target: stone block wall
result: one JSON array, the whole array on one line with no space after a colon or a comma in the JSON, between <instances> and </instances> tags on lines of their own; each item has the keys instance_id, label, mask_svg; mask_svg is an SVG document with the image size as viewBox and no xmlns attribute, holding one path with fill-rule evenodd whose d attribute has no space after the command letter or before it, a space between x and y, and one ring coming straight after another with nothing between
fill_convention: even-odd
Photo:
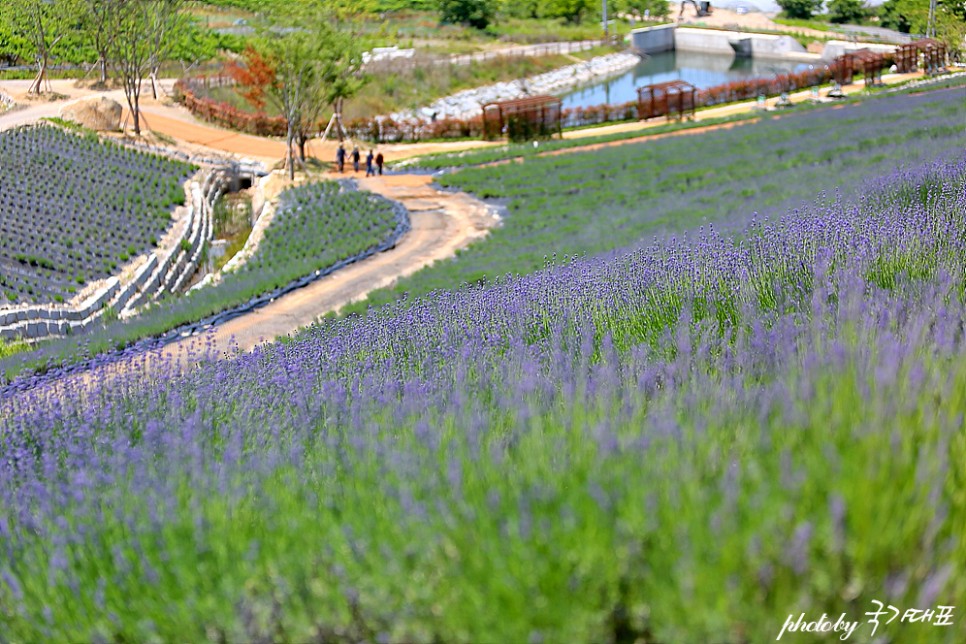
<instances>
[{"instance_id":1,"label":"stone block wall","mask_svg":"<svg viewBox=\"0 0 966 644\"><path fill-rule=\"evenodd\" d=\"M0 340L21 339L34 340L81 332L99 321L106 311L111 310L122 316L132 315L135 309L152 301L164 294L181 291L196 271L203 256L205 243L212 238L212 212L215 201L239 178L254 180L258 170L254 167L241 165L228 168L205 169L199 172L185 185L187 214L175 241L168 249L157 249L148 254L146 260L132 273L123 277L113 276L101 282L98 289L79 304L33 305L0 308Z\"/></svg>"}]
</instances>

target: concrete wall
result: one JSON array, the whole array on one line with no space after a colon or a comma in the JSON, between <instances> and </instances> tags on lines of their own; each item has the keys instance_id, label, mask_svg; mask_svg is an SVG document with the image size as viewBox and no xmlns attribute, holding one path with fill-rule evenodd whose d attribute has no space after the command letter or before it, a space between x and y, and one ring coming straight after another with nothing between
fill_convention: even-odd
<instances>
[{"instance_id":1,"label":"concrete wall","mask_svg":"<svg viewBox=\"0 0 966 644\"><path fill-rule=\"evenodd\" d=\"M894 54L896 50L896 45L865 43L860 43L836 40L832 40L827 42L821 56L823 60L829 61L846 53L863 49L868 49L877 53Z\"/></svg>"},{"instance_id":2,"label":"concrete wall","mask_svg":"<svg viewBox=\"0 0 966 644\"><path fill-rule=\"evenodd\" d=\"M674 41L676 49L680 51L690 51L724 55L734 53L729 41L750 39L753 57L776 58L800 58L804 61L819 59L817 55L809 54L803 46L790 35L756 34L744 32L679 27L675 31Z\"/></svg>"},{"instance_id":3,"label":"concrete wall","mask_svg":"<svg viewBox=\"0 0 966 644\"><path fill-rule=\"evenodd\" d=\"M780 57L789 54L807 54L806 48L793 37L785 35L756 35L751 36L753 57Z\"/></svg>"},{"instance_id":4,"label":"concrete wall","mask_svg":"<svg viewBox=\"0 0 966 644\"><path fill-rule=\"evenodd\" d=\"M845 53L865 48L875 52L892 54L895 50L895 45L840 41L829 41L821 54L810 53L791 35L763 34L726 30L679 27L675 23L632 30L631 35L632 48L640 54L653 54L669 51L690 52L726 56L732 56L734 51L730 44L732 40L750 40L752 58L792 60L807 63L827 62Z\"/></svg>"},{"instance_id":5,"label":"concrete wall","mask_svg":"<svg viewBox=\"0 0 966 644\"><path fill-rule=\"evenodd\" d=\"M735 53L729 41L747 39L751 41L752 56L760 58L775 58L799 60L803 62L816 62L821 58L816 54L808 53L804 47L791 36L785 35L761 34L724 30L689 28L668 24L652 27L638 29L631 32L632 47L640 53L651 54L669 51L690 52L717 55L729 57Z\"/></svg>"},{"instance_id":6,"label":"concrete wall","mask_svg":"<svg viewBox=\"0 0 966 644\"><path fill-rule=\"evenodd\" d=\"M738 37L747 38L750 34L739 34L735 32L681 27L674 30L674 46L676 50L699 52L711 54L732 55L733 51L729 43L729 39Z\"/></svg>"},{"instance_id":7,"label":"concrete wall","mask_svg":"<svg viewBox=\"0 0 966 644\"><path fill-rule=\"evenodd\" d=\"M675 50L675 35L676 25L672 24L666 24L651 27L636 29L631 32L631 45L634 50L642 54L652 54Z\"/></svg>"}]
</instances>

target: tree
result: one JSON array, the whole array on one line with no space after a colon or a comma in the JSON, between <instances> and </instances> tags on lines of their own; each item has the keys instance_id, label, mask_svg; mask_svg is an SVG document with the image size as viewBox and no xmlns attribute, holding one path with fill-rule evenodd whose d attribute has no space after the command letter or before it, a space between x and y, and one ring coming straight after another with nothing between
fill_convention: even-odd
<instances>
[{"instance_id":1,"label":"tree","mask_svg":"<svg viewBox=\"0 0 966 644\"><path fill-rule=\"evenodd\" d=\"M776 0L778 4L789 18L804 19L810 19L822 6L823 0Z\"/></svg>"},{"instance_id":2,"label":"tree","mask_svg":"<svg viewBox=\"0 0 966 644\"><path fill-rule=\"evenodd\" d=\"M857 22L866 16L868 10L863 0L829 0L827 8L830 22L838 24L853 23Z\"/></svg>"},{"instance_id":3,"label":"tree","mask_svg":"<svg viewBox=\"0 0 966 644\"><path fill-rule=\"evenodd\" d=\"M105 84L108 79L109 55L115 31L116 15L120 8L121 0L83 0L81 7L83 12L84 31L98 58L97 63L100 69L100 82Z\"/></svg>"},{"instance_id":4,"label":"tree","mask_svg":"<svg viewBox=\"0 0 966 644\"><path fill-rule=\"evenodd\" d=\"M170 61L177 61L181 63L183 74L187 74L188 70L193 66L204 60L209 60L217 56L220 49L228 49L240 51L244 48L233 42L233 37L220 35L199 25L197 21L189 18L184 21L173 34L172 41L166 52L164 57Z\"/></svg>"},{"instance_id":5,"label":"tree","mask_svg":"<svg viewBox=\"0 0 966 644\"><path fill-rule=\"evenodd\" d=\"M887 0L881 7L880 13L881 25L906 33L929 35L929 0ZM935 37L943 41L954 55L961 53L966 32L966 4L961 0L938 0L935 15Z\"/></svg>"},{"instance_id":6,"label":"tree","mask_svg":"<svg viewBox=\"0 0 966 644\"><path fill-rule=\"evenodd\" d=\"M561 18L570 23L579 24L589 15L595 12L598 6L597 0L546 0L543 15L547 17Z\"/></svg>"},{"instance_id":7,"label":"tree","mask_svg":"<svg viewBox=\"0 0 966 644\"><path fill-rule=\"evenodd\" d=\"M112 36L109 40L108 53L111 64L121 81L133 122L135 135L140 137L140 97L142 80L150 68L154 2L150 0L123 0L119 3L111 25Z\"/></svg>"},{"instance_id":8,"label":"tree","mask_svg":"<svg viewBox=\"0 0 966 644\"><path fill-rule=\"evenodd\" d=\"M538 19L544 16L543 12L545 0L502 0L499 9L499 14L510 16L515 18L532 19Z\"/></svg>"},{"instance_id":9,"label":"tree","mask_svg":"<svg viewBox=\"0 0 966 644\"><path fill-rule=\"evenodd\" d=\"M286 164L293 179L296 159L304 166L306 141L317 129L321 112L334 103L336 108L336 116L340 114L342 101L354 95L366 80L361 72L363 51L360 37L349 29L337 29L332 14L321 10L312 1L301 4L291 3L284 12L277 12L272 18L283 22L263 22L257 26L257 36L243 54L243 63L229 66L229 72L241 87L241 92L254 106L261 108L267 103L273 105L286 121ZM286 27L285 24L298 24L298 28Z\"/></svg>"},{"instance_id":10,"label":"tree","mask_svg":"<svg viewBox=\"0 0 966 644\"><path fill-rule=\"evenodd\" d=\"M23 57L24 52L31 52L32 48L29 42L23 35L19 28L15 28L15 5L0 2L0 61L11 66Z\"/></svg>"},{"instance_id":11,"label":"tree","mask_svg":"<svg viewBox=\"0 0 966 644\"><path fill-rule=\"evenodd\" d=\"M324 103L318 103L310 107L311 123L317 122L324 105L332 105L334 114L325 133L336 127L340 142L346 137L341 118L344 101L355 95L365 84L367 77L362 72L362 49L359 38L350 31L343 30L334 32L332 45L329 49L329 56L323 61L327 90ZM305 155L304 146L310 132L304 129L298 133L300 156L304 162Z\"/></svg>"},{"instance_id":12,"label":"tree","mask_svg":"<svg viewBox=\"0 0 966 644\"><path fill-rule=\"evenodd\" d=\"M125 95L132 117L135 135L140 137L140 100L143 79L147 76L151 77L153 91L156 98L156 77L159 68L176 41L178 26L183 24L182 10L184 0L117 0L116 11L108 27L110 31L108 54L111 65L121 80Z\"/></svg>"},{"instance_id":13,"label":"tree","mask_svg":"<svg viewBox=\"0 0 966 644\"><path fill-rule=\"evenodd\" d=\"M239 93L256 109L261 110L266 106L266 88L275 81L275 70L266 58L253 46L249 44L242 53L242 62L232 61L226 67L227 73L235 82L239 89Z\"/></svg>"},{"instance_id":14,"label":"tree","mask_svg":"<svg viewBox=\"0 0 966 644\"><path fill-rule=\"evenodd\" d=\"M483 30L492 22L496 12L495 0L438 0L438 7L441 22L448 24L461 24Z\"/></svg>"},{"instance_id":15,"label":"tree","mask_svg":"<svg viewBox=\"0 0 966 644\"><path fill-rule=\"evenodd\" d=\"M20 56L26 58L33 57L36 61L38 69L37 74L28 89L28 93L38 94L50 89L47 73L51 58L56 55L57 46L73 26L76 13L75 0L3 0L0 19L12 33L11 44L19 49Z\"/></svg>"},{"instance_id":16,"label":"tree","mask_svg":"<svg viewBox=\"0 0 966 644\"><path fill-rule=\"evenodd\" d=\"M150 13L153 22L150 26L151 41L150 46L150 57L148 74L151 81L152 95L157 100L157 87L158 75L161 65L168 57L177 39L177 32L185 27L187 20L186 16L182 11L184 0L154 0L154 9Z\"/></svg>"},{"instance_id":17,"label":"tree","mask_svg":"<svg viewBox=\"0 0 966 644\"><path fill-rule=\"evenodd\" d=\"M294 179L295 145L299 134L313 127L314 123L309 122L314 107L324 103L326 96L326 59L330 56L328 49L333 42L332 31L327 22L319 21L312 25L304 25L299 29L263 29L253 49L269 68L268 80L259 91L261 96L276 107L286 121L286 164L289 169L290 178Z\"/></svg>"}]
</instances>

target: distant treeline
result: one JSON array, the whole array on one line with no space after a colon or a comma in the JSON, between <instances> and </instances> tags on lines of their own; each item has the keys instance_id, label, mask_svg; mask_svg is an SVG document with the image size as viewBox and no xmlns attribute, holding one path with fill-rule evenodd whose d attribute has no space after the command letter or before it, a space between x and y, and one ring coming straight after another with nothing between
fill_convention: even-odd
<instances>
[{"instance_id":1,"label":"distant treeline","mask_svg":"<svg viewBox=\"0 0 966 644\"><path fill-rule=\"evenodd\" d=\"M505 18L528 19L560 19L577 24L601 19L602 3L598 0L325 0L321 3L334 10L352 14L382 14L395 11L411 10L439 12L441 22L463 24L482 29ZM668 15L668 0L610 0L611 19L618 14L629 14L642 18L646 15L657 17ZM275 4L286 4L290 0L209 0L208 4L225 7L233 7L257 13L269 13Z\"/></svg>"}]
</instances>

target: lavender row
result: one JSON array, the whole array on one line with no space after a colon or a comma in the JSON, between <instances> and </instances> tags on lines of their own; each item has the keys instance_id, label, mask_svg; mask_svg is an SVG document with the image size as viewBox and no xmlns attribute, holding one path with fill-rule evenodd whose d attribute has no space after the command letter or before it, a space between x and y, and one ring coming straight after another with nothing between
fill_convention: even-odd
<instances>
[{"instance_id":1,"label":"lavender row","mask_svg":"<svg viewBox=\"0 0 966 644\"><path fill-rule=\"evenodd\" d=\"M961 87L915 95L870 96L849 104L769 117L757 123L729 125L695 134L642 139L638 142L573 153L544 155L531 146L526 162L467 169L442 175L439 182L506 205L502 225L485 240L460 254L458 261L444 262L399 281L397 285L371 295L368 302L386 302L406 292L418 294L507 273L524 274L540 268L546 256L609 253L646 243L656 234L672 234L710 224L724 230L741 230L756 213L761 217L776 216L810 202L820 193L853 198L869 178L888 175L898 167L962 158L966 145Z\"/></svg>"},{"instance_id":2,"label":"lavender row","mask_svg":"<svg viewBox=\"0 0 966 644\"><path fill-rule=\"evenodd\" d=\"M186 201L182 184L194 170L190 165L98 140L95 136L78 136L47 125L14 130L0 134L0 158L3 168L0 184L0 304L29 302L44 303L69 299L87 283L116 273L120 265L153 247L171 224L172 209Z\"/></svg>"}]
</instances>

